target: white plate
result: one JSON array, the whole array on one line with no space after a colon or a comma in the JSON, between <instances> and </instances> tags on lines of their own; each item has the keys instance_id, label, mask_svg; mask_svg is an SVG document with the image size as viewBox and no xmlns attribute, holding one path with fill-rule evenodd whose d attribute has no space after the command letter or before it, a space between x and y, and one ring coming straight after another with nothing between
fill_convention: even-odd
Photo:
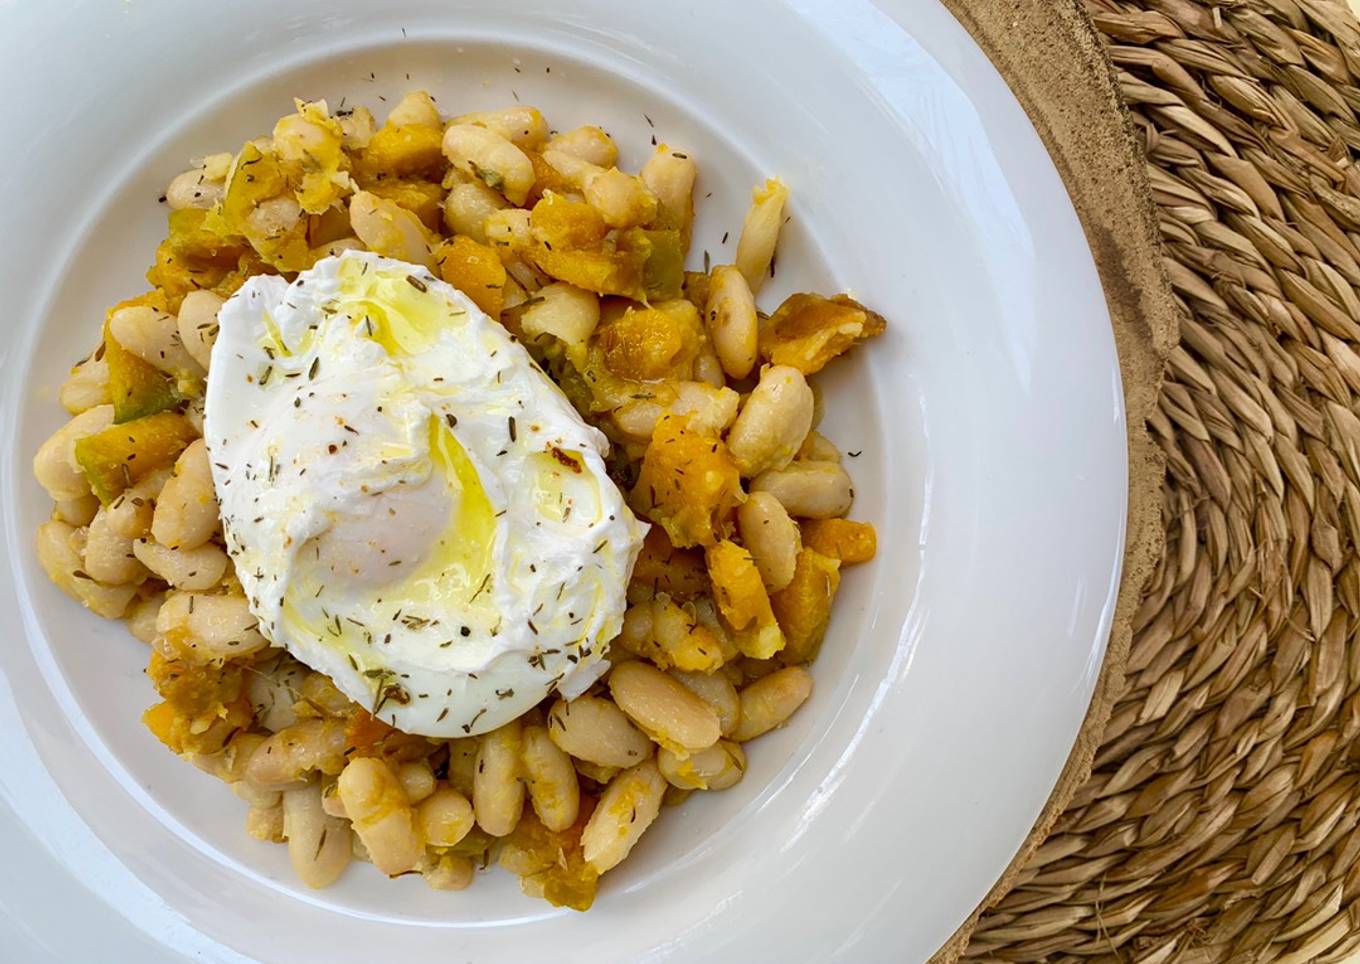
<instances>
[{"instance_id":1,"label":"white plate","mask_svg":"<svg viewBox=\"0 0 1360 964\"><path fill-rule=\"evenodd\" d=\"M984 894L1030 828L1070 748L1100 664L1119 575L1126 488L1122 401L1114 343L1092 259L1054 167L1004 83L960 27L934 0L662 3L422 0L388 3L244 0L207 7L159 0L120 3L0 5L0 73L10 145L0 156L0 288L6 295L2 415L5 554L0 559L0 832L14 842L0 889L0 943L62 960L156 958L373 961L393 950L418 961L557 954L594 960L731 959L921 960L943 941ZM383 107L409 86L428 86L448 112L532 101L559 127L602 120L637 164L653 132L694 152L702 168L695 259L729 260L751 185L771 172L787 179L794 198L767 307L795 288L847 288L889 316L890 334L826 373L827 433L846 450L859 488L855 513L879 526L879 559L847 574L811 700L789 727L754 744L744 783L666 813L583 916L522 897L507 874L488 874L462 895L435 894L414 878L391 883L359 865L333 890L307 893L292 880L284 850L245 837L239 800L162 749L136 719L152 698L141 644L63 598L36 568L30 542L48 504L28 472L32 451L62 419L54 395L68 365L92 345L104 305L135 292L164 222L156 197L189 156L234 147L287 111L293 95Z\"/></svg>"}]
</instances>

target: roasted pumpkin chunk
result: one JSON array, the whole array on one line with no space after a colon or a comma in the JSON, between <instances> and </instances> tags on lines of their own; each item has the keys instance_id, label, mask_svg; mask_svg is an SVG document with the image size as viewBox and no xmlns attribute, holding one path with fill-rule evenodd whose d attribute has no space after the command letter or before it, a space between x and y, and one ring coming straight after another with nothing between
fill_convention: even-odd
<instances>
[{"instance_id":1,"label":"roasted pumpkin chunk","mask_svg":"<svg viewBox=\"0 0 1360 964\"><path fill-rule=\"evenodd\" d=\"M547 192L534 206L531 213L530 227L534 239L556 250L570 250L595 247L603 241L609 229L597 211L585 202L571 199L554 192Z\"/></svg>"},{"instance_id":2,"label":"roasted pumpkin chunk","mask_svg":"<svg viewBox=\"0 0 1360 964\"><path fill-rule=\"evenodd\" d=\"M243 670L238 666L195 663L178 659L168 659L153 651L147 669L147 674L164 701L148 709L142 717L144 723L161 742L177 753L194 752L213 752L221 748L233 733L249 724L252 716L251 704L245 692Z\"/></svg>"},{"instance_id":3,"label":"roasted pumpkin chunk","mask_svg":"<svg viewBox=\"0 0 1360 964\"><path fill-rule=\"evenodd\" d=\"M619 378L636 381L653 381L669 378L688 379L701 345L699 313L689 301L677 300L650 308L628 308L621 316L601 325L596 332L604 357L604 363L611 373Z\"/></svg>"},{"instance_id":4,"label":"roasted pumpkin chunk","mask_svg":"<svg viewBox=\"0 0 1360 964\"><path fill-rule=\"evenodd\" d=\"M715 601L723 618L732 629L737 646L744 655L758 659L769 658L784 647L784 640L763 581L751 555L746 549L728 540L723 540L708 548L706 556Z\"/></svg>"},{"instance_id":5,"label":"roasted pumpkin chunk","mask_svg":"<svg viewBox=\"0 0 1360 964\"><path fill-rule=\"evenodd\" d=\"M839 561L805 546L798 555L793 579L786 587L771 595L772 608L786 638L786 646L780 657L787 663L804 663L816 658L830 618L831 606L840 582Z\"/></svg>"},{"instance_id":6,"label":"roasted pumpkin chunk","mask_svg":"<svg viewBox=\"0 0 1360 964\"><path fill-rule=\"evenodd\" d=\"M171 412L163 412L116 425L76 441L74 449L76 461L86 476L95 495L107 505L125 489L155 469L172 465L182 450L198 436L192 424L182 415Z\"/></svg>"},{"instance_id":7,"label":"roasted pumpkin chunk","mask_svg":"<svg viewBox=\"0 0 1360 964\"><path fill-rule=\"evenodd\" d=\"M838 518L806 520L801 527L803 544L844 564L862 563L873 559L876 553L876 533L873 524Z\"/></svg>"},{"instance_id":8,"label":"roasted pumpkin chunk","mask_svg":"<svg viewBox=\"0 0 1360 964\"><path fill-rule=\"evenodd\" d=\"M686 602L706 593L710 586L702 553L694 549L681 549L673 545L664 528L654 525L649 529L633 570L629 588L629 599L635 601L663 593L680 602Z\"/></svg>"},{"instance_id":9,"label":"roasted pumpkin chunk","mask_svg":"<svg viewBox=\"0 0 1360 964\"><path fill-rule=\"evenodd\" d=\"M585 861L580 841L582 832L595 804L594 797L582 795L578 820L564 831L556 832L547 829L533 812L526 812L512 832L502 839L499 856L501 866L520 876L522 889L532 895L540 895L554 905L585 911L592 905L597 888L599 873Z\"/></svg>"},{"instance_id":10,"label":"roasted pumpkin chunk","mask_svg":"<svg viewBox=\"0 0 1360 964\"><path fill-rule=\"evenodd\" d=\"M439 181L448 165L442 153L443 130L434 127L413 124L396 126L386 125L376 131L357 161L355 173L367 177L378 175L390 178L417 178Z\"/></svg>"},{"instance_id":11,"label":"roasted pumpkin chunk","mask_svg":"<svg viewBox=\"0 0 1360 964\"><path fill-rule=\"evenodd\" d=\"M260 273L263 263L250 249L244 237L226 233L226 225L217 214L193 208L171 211L168 220L168 234L157 248L154 265L147 272L147 280L161 292L165 304L155 306L176 313L184 296L193 290L206 289L228 297L249 275Z\"/></svg>"},{"instance_id":12,"label":"roasted pumpkin chunk","mask_svg":"<svg viewBox=\"0 0 1360 964\"><path fill-rule=\"evenodd\" d=\"M362 188L379 197L392 201L417 216L425 227L432 231L438 231L442 224L443 189L438 182L415 179L385 179L374 181L360 181Z\"/></svg>"},{"instance_id":13,"label":"roasted pumpkin chunk","mask_svg":"<svg viewBox=\"0 0 1360 964\"><path fill-rule=\"evenodd\" d=\"M743 498L738 471L721 439L687 429L688 416L666 416L660 419L644 455L637 481L631 492L630 501L634 511L663 526L675 547L711 546L732 530L732 513Z\"/></svg>"},{"instance_id":14,"label":"roasted pumpkin chunk","mask_svg":"<svg viewBox=\"0 0 1360 964\"><path fill-rule=\"evenodd\" d=\"M796 293L788 297L773 315L761 322L758 341L761 356L774 365L788 365L808 374L818 372L829 362L856 344L882 333L887 326L883 317L843 294L831 298L809 293Z\"/></svg>"},{"instance_id":15,"label":"roasted pumpkin chunk","mask_svg":"<svg viewBox=\"0 0 1360 964\"><path fill-rule=\"evenodd\" d=\"M458 236L440 245L434 254L442 279L457 288L474 301L480 309L494 319L499 320L503 304L503 294L507 273L496 251L492 248L464 236Z\"/></svg>"}]
</instances>

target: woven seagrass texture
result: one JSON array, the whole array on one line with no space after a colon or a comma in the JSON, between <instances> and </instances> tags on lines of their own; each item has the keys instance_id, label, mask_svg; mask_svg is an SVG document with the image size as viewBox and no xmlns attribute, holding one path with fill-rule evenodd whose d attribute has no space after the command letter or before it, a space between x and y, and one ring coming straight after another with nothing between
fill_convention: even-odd
<instances>
[{"instance_id":1,"label":"woven seagrass texture","mask_svg":"<svg viewBox=\"0 0 1360 964\"><path fill-rule=\"evenodd\" d=\"M1087 0L1144 149L1169 274L1183 317L1150 428L1167 461L1161 508L1166 545L1135 616L1125 674L1088 777L1001 900L980 918L964 957L974 961L1339 962L1360 953L1360 452L1360 87L1360 26L1341 0Z\"/></svg>"}]
</instances>

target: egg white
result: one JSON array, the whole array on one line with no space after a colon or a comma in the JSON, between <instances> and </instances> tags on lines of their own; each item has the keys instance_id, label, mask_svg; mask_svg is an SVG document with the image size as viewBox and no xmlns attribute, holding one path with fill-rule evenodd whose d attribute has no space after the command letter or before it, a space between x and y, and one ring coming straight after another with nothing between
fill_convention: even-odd
<instances>
[{"instance_id":1,"label":"egg white","mask_svg":"<svg viewBox=\"0 0 1360 964\"><path fill-rule=\"evenodd\" d=\"M459 291L417 266L357 251L320 261L291 283L271 275L252 278L221 309L206 396L205 433L230 556L262 631L381 719L407 732L447 738L485 732L519 715L555 689L569 697L579 695L608 668L604 650L621 627L625 588L645 532L604 470L608 441L584 421L518 342Z\"/></svg>"}]
</instances>

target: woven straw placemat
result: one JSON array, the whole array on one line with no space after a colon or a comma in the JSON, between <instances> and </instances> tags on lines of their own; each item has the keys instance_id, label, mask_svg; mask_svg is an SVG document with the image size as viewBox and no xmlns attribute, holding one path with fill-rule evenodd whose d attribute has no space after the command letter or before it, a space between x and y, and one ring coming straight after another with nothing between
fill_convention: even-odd
<instances>
[{"instance_id":1,"label":"woven straw placemat","mask_svg":"<svg viewBox=\"0 0 1360 964\"><path fill-rule=\"evenodd\" d=\"M1086 0L1126 103L1142 151L1181 325L1158 401L1147 422L1166 462L1160 496L1164 549L1147 578L1120 680L1107 680L1111 701L1088 777L1076 787L1043 843L1008 876L971 932L964 958L977 961L1322 962L1350 960L1360 948L1360 557L1360 174L1353 162L1360 145L1360 26L1341 0ZM1028 3L982 1L970 28L995 39L1008 16L1024 27Z\"/></svg>"}]
</instances>

